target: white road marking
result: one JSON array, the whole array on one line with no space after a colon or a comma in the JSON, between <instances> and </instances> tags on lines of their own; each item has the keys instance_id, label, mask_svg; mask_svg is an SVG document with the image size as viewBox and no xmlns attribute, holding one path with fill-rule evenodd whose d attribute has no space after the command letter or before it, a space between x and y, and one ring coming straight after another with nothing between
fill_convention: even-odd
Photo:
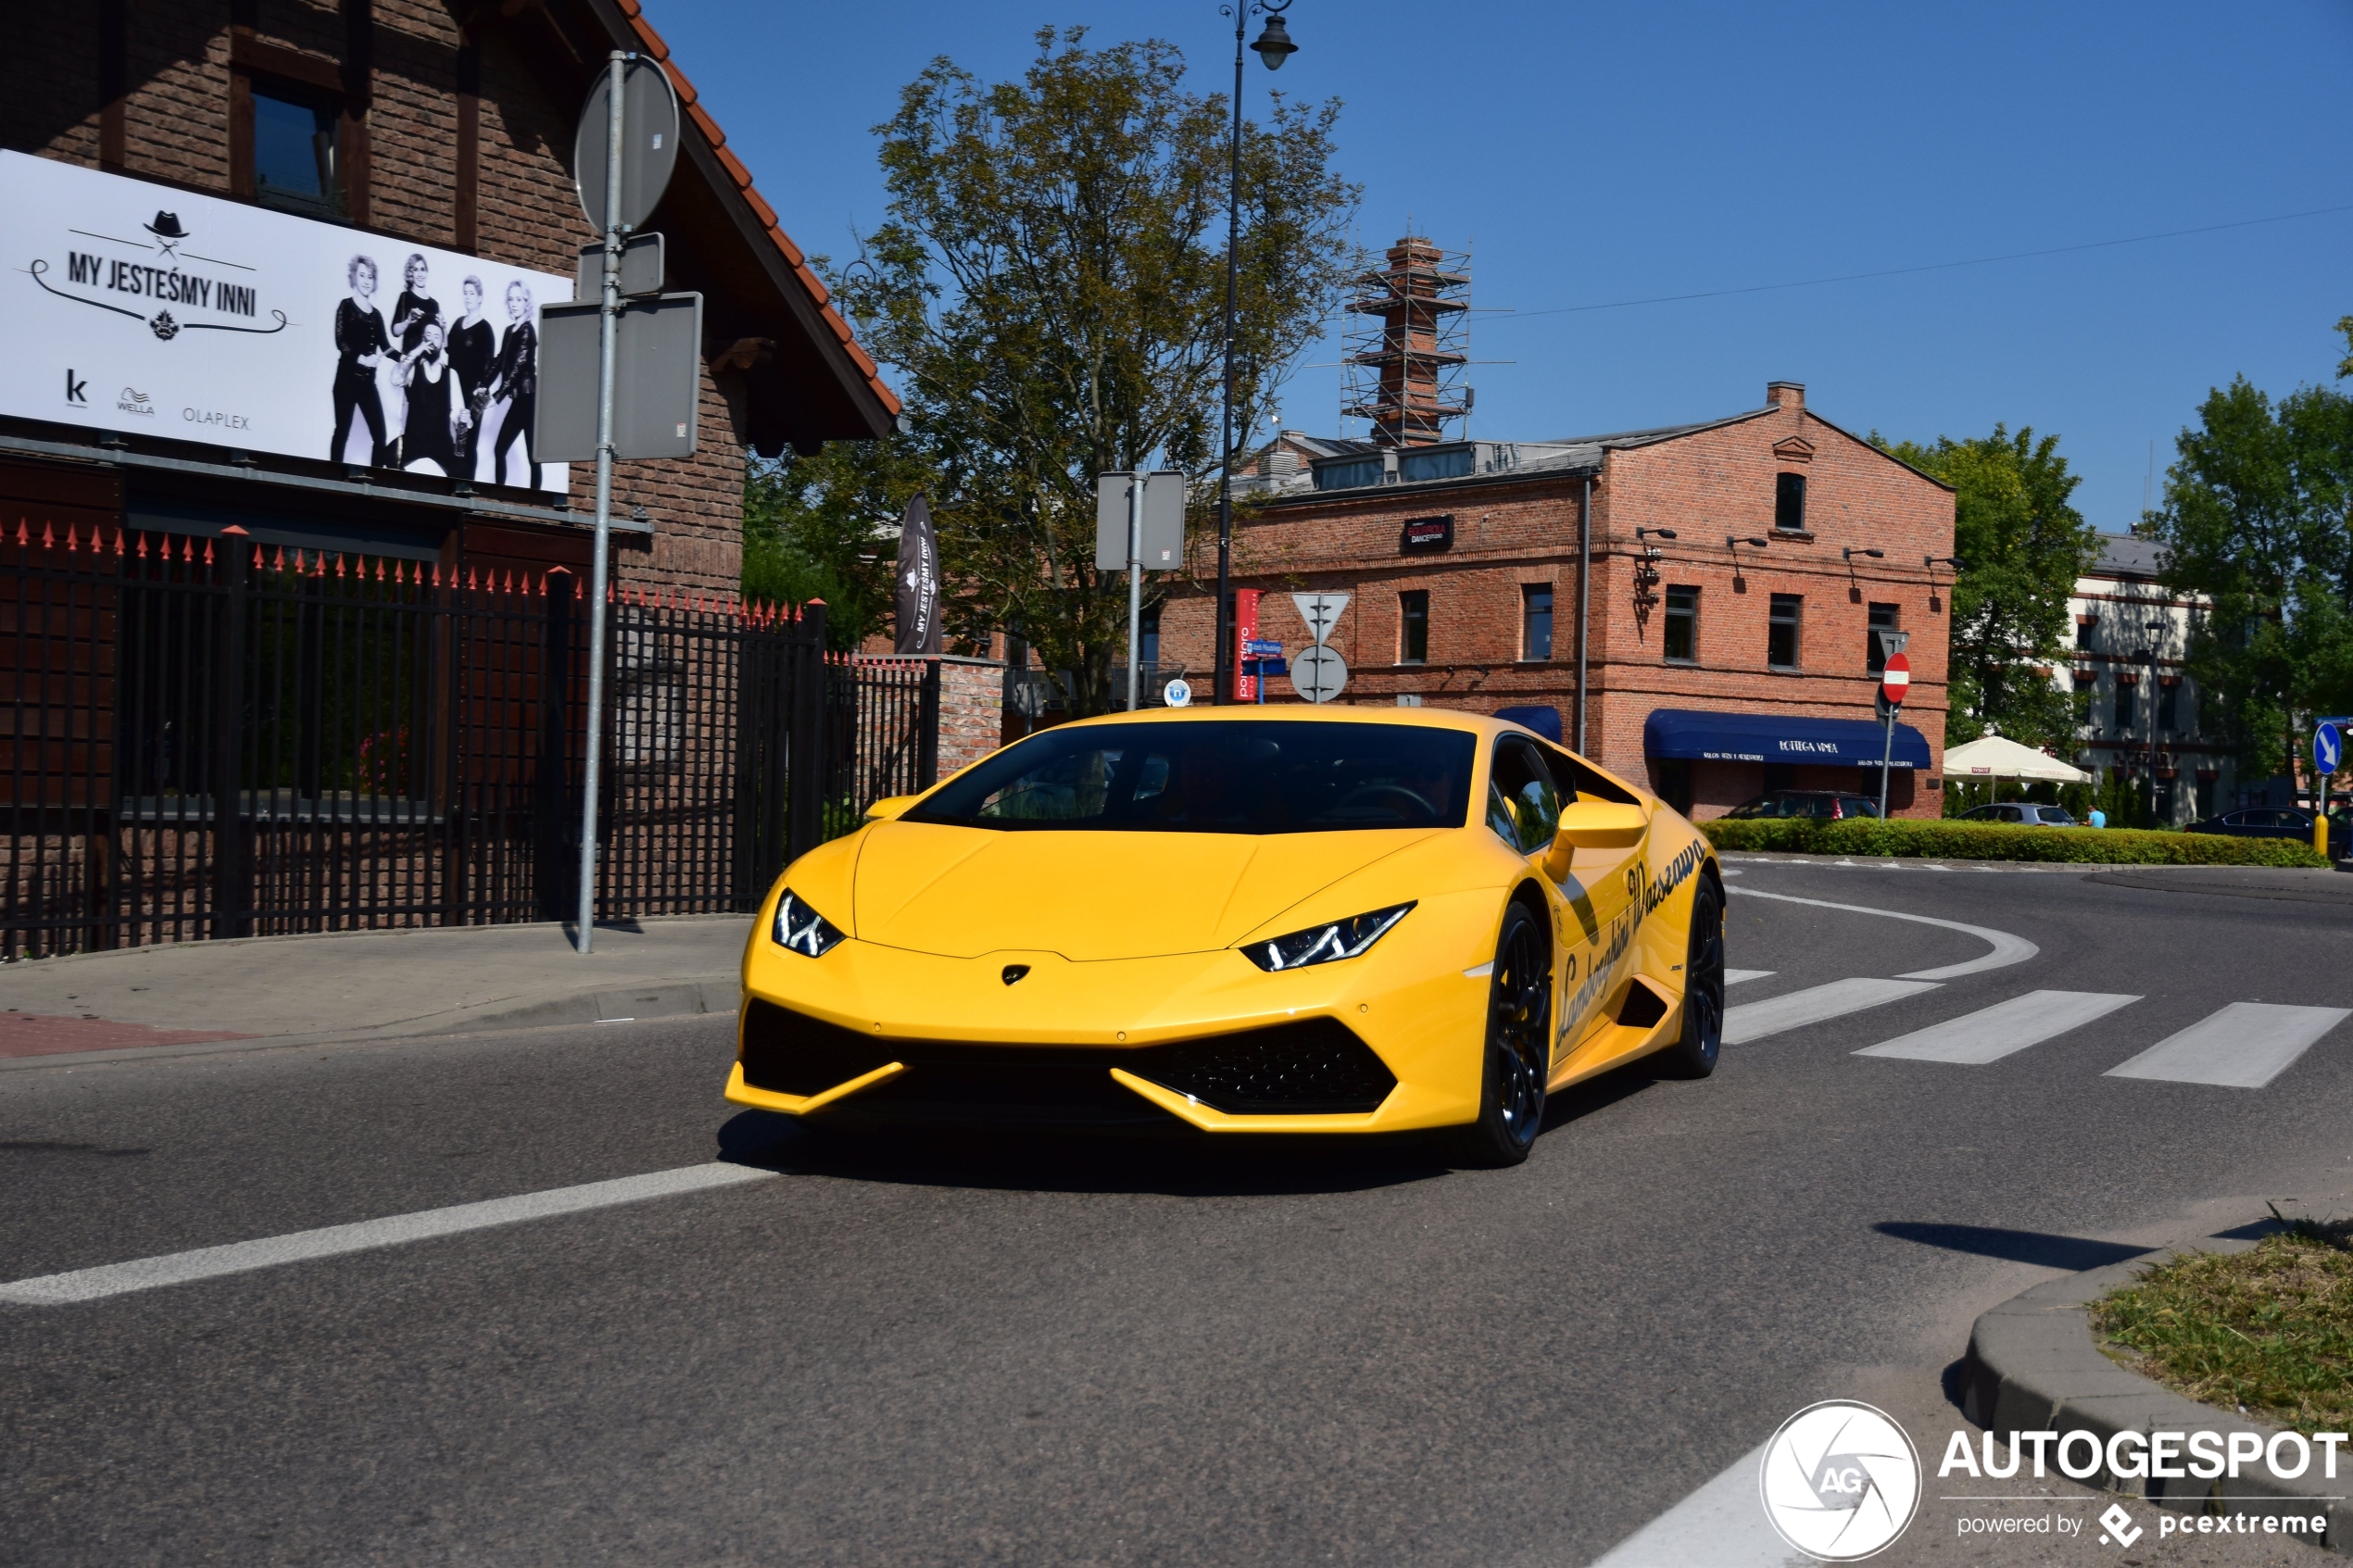
<instances>
[{"instance_id":1,"label":"white road marking","mask_svg":"<svg viewBox=\"0 0 2353 1568\"><path fill-rule=\"evenodd\" d=\"M1932 983L1912 980L1857 977L1838 981L1761 1001L1728 1008L1724 1014L1722 1038L1728 1044L1745 1043L1781 1032L1865 1010L1938 987Z\"/></svg>"},{"instance_id":2,"label":"white road marking","mask_svg":"<svg viewBox=\"0 0 2353 1568\"><path fill-rule=\"evenodd\" d=\"M2047 990L2035 990L1976 1011L1856 1051L1859 1055L1973 1065L1989 1063L2087 1023L2142 998L2137 996Z\"/></svg>"},{"instance_id":3,"label":"white road marking","mask_svg":"<svg viewBox=\"0 0 2353 1568\"><path fill-rule=\"evenodd\" d=\"M82 1302L141 1290L459 1234L469 1231L774 1178L776 1173L721 1161L495 1199L431 1210L0 1284L0 1304L55 1305Z\"/></svg>"},{"instance_id":4,"label":"white road marking","mask_svg":"<svg viewBox=\"0 0 2353 1568\"><path fill-rule=\"evenodd\" d=\"M1959 931L1991 944L1994 951L1982 958L1961 963L1909 972L1900 979L1940 981L2012 965L2038 956L2038 945L2012 934L1962 922L1909 913L1803 897L1746 887L1728 888L1731 894L1873 915Z\"/></svg>"},{"instance_id":5,"label":"white road marking","mask_svg":"<svg viewBox=\"0 0 2353 1568\"><path fill-rule=\"evenodd\" d=\"M2353 1013L2353 1010L2241 1002L2229 1005L2110 1070L2106 1076L2248 1088L2262 1088L2338 1023Z\"/></svg>"},{"instance_id":6,"label":"white road marking","mask_svg":"<svg viewBox=\"0 0 2353 1568\"><path fill-rule=\"evenodd\" d=\"M1730 985L1751 980L1768 977L1776 972L1757 970L1737 969L1727 969L1724 975L1724 984Z\"/></svg>"},{"instance_id":7,"label":"white road marking","mask_svg":"<svg viewBox=\"0 0 2353 1568\"><path fill-rule=\"evenodd\" d=\"M1761 1504L1758 1475L1766 1445L1762 1444L1596 1561L1591 1568L1814 1568L1816 1560L1795 1551L1772 1530Z\"/></svg>"}]
</instances>

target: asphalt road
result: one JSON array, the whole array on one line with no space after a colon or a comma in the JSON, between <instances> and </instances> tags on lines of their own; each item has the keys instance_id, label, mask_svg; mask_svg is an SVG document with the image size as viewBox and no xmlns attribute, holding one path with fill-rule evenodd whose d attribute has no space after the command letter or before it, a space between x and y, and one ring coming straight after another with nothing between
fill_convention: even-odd
<instances>
[{"instance_id":1,"label":"asphalt road","mask_svg":"<svg viewBox=\"0 0 2353 1568\"><path fill-rule=\"evenodd\" d=\"M2054 1271L2111 1261L2114 1237L2172 1234L2187 1216L2271 1197L2327 1205L2353 1181L2353 1022L2328 1035L2259 1090L2106 1077L2108 1069L2231 1002L2353 1007L2353 908L2033 876L1747 864L1735 887L1929 915L2016 933L2041 947L2031 960L1734 1047L1705 1083L1619 1074L1563 1096L1529 1165L1504 1173L1451 1172L1416 1146L1136 1148L1035 1139L834 1148L718 1098L731 1047L723 1020L36 1068L0 1075L0 1281L725 1159L775 1168L777 1179L57 1307L0 1307L0 1560L12 1563L1578 1564L1593 1561L1818 1399L1874 1389L1908 1419L1957 1421L1937 1390L1974 1313ZM1731 963L1773 972L1734 987L1734 1003L1974 960L1987 944L1956 931L1775 899L1733 897ZM2142 996L2083 1027L1982 1066L1855 1056L1856 1050L2039 988ZM1882 1561L1964 1561L1919 1534Z\"/></svg>"}]
</instances>

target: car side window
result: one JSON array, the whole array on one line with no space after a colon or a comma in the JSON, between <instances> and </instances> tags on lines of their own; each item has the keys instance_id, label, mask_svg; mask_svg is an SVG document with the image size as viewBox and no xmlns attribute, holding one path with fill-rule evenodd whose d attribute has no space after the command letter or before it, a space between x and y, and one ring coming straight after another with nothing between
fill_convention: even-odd
<instances>
[{"instance_id":1,"label":"car side window","mask_svg":"<svg viewBox=\"0 0 2353 1568\"><path fill-rule=\"evenodd\" d=\"M1498 741L1491 775L1489 826L1522 855L1536 853L1549 847L1557 830L1561 809L1560 794L1536 746L1516 736L1506 735Z\"/></svg>"}]
</instances>

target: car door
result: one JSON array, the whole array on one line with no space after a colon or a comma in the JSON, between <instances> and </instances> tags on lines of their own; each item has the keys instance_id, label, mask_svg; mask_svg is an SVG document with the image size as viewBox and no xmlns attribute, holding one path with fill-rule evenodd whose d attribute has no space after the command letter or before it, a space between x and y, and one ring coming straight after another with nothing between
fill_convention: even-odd
<instances>
[{"instance_id":1,"label":"car door","mask_svg":"<svg viewBox=\"0 0 2353 1568\"><path fill-rule=\"evenodd\" d=\"M1546 892L1554 938L1554 1063L1559 1061L1566 1046L1587 1033L1585 1018L1601 1000L1589 982L1617 924L1622 923L1632 902L1625 884L1627 851L1579 851L1566 859L1552 855L1561 809L1576 798L1574 785L1556 778L1541 749L1522 736L1499 736L1491 766L1488 826L1528 860Z\"/></svg>"}]
</instances>

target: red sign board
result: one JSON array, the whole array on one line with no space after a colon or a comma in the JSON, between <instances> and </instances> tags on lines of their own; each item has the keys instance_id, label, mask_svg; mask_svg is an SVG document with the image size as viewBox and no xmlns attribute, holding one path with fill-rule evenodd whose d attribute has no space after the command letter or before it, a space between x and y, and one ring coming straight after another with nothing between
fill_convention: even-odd
<instances>
[{"instance_id":1,"label":"red sign board","mask_svg":"<svg viewBox=\"0 0 2353 1568\"><path fill-rule=\"evenodd\" d=\"M1259 637L1259 611L1262 589L1236 589L1234 610L1236 639L1233 656L1233 696L1238 701L1250 702L1257 700L1259 675L1244 672L1249 658L1248 644Z\"/></svg>"},{"instance_id":2,"label":"red sign board","mask_svg":"<svg viewBox=\"0 0 2353 1568\"><path fill-rule=\"evenodd\" d=\"M1881 691L1887 701L1893 705L1900 705L1906 696L1911 678L1907 656L1899 651L1888 658L1882 672Z\"/></svg>"}]
</instances>

